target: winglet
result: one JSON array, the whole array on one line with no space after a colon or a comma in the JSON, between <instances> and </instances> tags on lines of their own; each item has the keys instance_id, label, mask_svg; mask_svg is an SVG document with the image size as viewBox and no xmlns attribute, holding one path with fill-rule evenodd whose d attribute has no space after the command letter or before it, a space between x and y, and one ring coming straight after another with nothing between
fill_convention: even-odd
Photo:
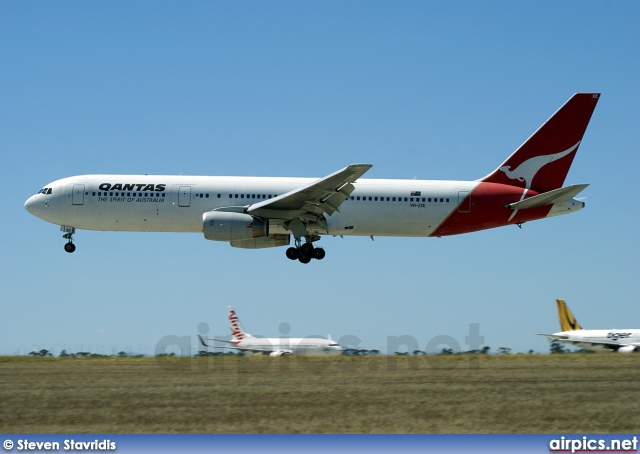
<instances>
[{"instance_id":1,"label":"winglet","mask_svg":"<svg viewBox=\"0 0 640 454\"><path fill-rule=\"evenodd\" d=\"M197 335L202 346L207 347L208 349L209 345L206 342L204 338L199 334Z\"/></svg>"}]
</instances>

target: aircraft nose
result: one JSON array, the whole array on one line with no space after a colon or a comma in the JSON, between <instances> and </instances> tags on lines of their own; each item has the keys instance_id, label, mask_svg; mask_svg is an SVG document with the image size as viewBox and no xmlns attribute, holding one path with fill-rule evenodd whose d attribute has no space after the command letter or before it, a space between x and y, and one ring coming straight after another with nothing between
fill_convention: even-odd
<instances>
[{"instance_id":1,"label":"aircraft nose","mask_svg":"<svg viewBox=\"0 0 640 454\"><path fill-rule=\"evenodd\" d=\"M31 196L24 204L25 209L29 212L29 213L34 214L34 208L36 201L36 200L35 196Z\"/></svg>"}]
</instances>

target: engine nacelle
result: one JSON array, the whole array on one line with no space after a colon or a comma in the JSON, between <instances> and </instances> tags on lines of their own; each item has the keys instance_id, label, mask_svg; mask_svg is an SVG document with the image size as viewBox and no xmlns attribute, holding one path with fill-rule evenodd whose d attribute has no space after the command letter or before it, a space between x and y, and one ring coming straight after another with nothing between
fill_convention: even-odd
<instances>
[{"instance_id":1,"label":"engine nacelle","mask_svg":"<svg viewBox=\"0 0 640 454\"><path fill-rule=\"evenodd\" d=\"M636 349L636 347L632 345L626 345L618 348L617 351L619 353L631 353L635 351Z\"/></svg>"},{"instance_id":2,"label":"engine nacelle","mask_svg":"<svg viewBox=\"0 0 640 454\"><path fill-rule=\"evenodd\" d=\"M259 238L268 236L268 220L241 213L213 211L203 214L203 231L204 235L207 240L222 241L242 240L255 238Z\"/></svg>"},{"instance_id":3,"label":"engine nacelle","mask_svg":"<svg viewBox=\"0 0 640 454\"><path fill-rule=\"evenodd\" d=\"M278 357L282 356L289 355L292 353L288 351L274 351L269 354L270 357Z\"/></svg>"}]
</instances>

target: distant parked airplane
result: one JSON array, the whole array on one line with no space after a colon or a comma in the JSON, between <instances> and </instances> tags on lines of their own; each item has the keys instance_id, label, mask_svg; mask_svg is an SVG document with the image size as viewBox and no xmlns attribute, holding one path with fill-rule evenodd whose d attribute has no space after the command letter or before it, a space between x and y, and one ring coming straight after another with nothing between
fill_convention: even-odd
<instances>
[{"instance_id":1,"label":"distant parked airplane","mask_svg":"<svg viewBox=\"0 0 640 454\"><path fill-rule=\"evenodd\" d=\"M338 355L342 354L342 348L329 337L328 339L312 337L304 338L256 338L245 332L243 327L233 308L229 306L229 317L232 340L213 339L205 338L199 335L200 342L205 347L210 347L206 340L231 344L230 348L245 352L267 354L274 357L293 354L300 355Z\"/></svg>"},{"instance_id":2,"label":"distant parked airplane","mask_svg":"<svg viewBox=\"0 0 640 454\"><path fill-rule=\"evenodd\" d=\"M67 252L74 252L73 235L77 229L112 231L203 232L205 239L228 242L233 247L254 249L289 245L292 234L296 245L286 250L287 258L305 263L325 258L325 250L313 245L323 235L434 237L461 234L508 225L520 225L526 222L578 211L586 204L574 198L587 184L562 186L599 98L599 93L580 93L573 96L502 164L486 177L473 181L398 180L360 178L372 165L353 164L323 178L114 175L85 175L66 178L50 183L26 201L25 208L32 214L49 222L60 225L67 242L64 247Z\"/></svg>"},{"instance_id":3,"label":"distant parked airplane","mask_svg":"<svg viewBox=\"0 0 640 454\"><path fill-rule=\"evenodd\" d=\"M549 338L574 345L584 349L599 352L609 352L614 351L622 353L628 353L636 351L640 351L640 329L585 330L581 327L569 309L564 300L556 299L560 325L562 331L554 334L540 334Z\"/></svg>"}]
</instances>

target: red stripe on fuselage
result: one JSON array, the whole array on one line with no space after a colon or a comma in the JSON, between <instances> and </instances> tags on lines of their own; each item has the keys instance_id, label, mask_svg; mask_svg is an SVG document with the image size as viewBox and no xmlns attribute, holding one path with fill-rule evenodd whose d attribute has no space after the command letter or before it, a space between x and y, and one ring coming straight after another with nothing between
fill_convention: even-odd
<instances>
[{"instance_id":1,"label":"red stripe on fuselage","mask_svg":"<svg viewBox=\"0 0 640 454\"><path fill-rule=\"evenodd\" d=\"M520 224L525 222L545 218L550 211L551 205L542 207L520 210L510 219L514 210L510 209L506 205L520 201L523 193L523 188L502 184L481 182L440 225L431 236L443 236L460 234L504 226L511 224ZM525 199L539 194L535 191L528 190L526 194ZM460 207L468 208L468 212L461 212Z\"/></svg>"}]
</instances>

